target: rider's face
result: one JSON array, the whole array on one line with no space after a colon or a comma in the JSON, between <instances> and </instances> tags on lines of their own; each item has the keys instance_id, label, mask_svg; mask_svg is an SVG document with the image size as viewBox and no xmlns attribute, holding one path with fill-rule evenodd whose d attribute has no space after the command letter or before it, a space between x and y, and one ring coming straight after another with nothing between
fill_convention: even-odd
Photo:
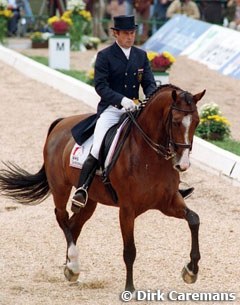
<instances>
[{"instance_id":1,"label":"rider's face","mask_svg":"<svg viewBox=\"0 0 240 305\"><path fill-rule=\"evenodd\" d=\"M116 37L117 41L121 47L125 48L129 48L134 44L136 31L134 30L122 31L124 30L120 30L118 31L114 31L114 36Z\"/></svg>"}]
</instances>

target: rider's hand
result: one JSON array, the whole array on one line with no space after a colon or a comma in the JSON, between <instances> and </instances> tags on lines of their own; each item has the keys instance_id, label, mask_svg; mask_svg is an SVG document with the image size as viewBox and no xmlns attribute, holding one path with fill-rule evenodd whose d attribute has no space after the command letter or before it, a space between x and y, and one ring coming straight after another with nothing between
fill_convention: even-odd
<instances>
[{"instance_id":1,"label":"rider's hand","mask_svg":"<svg viewBox=\"0 0 240 305\"><path fill-rule=\"evenodd\" d=\"M127 110L133 111L136 110L136 105L133 100L130 99L126 97L123 97L122 102L121 100L121 104L123 107L124 108Z\"/></svg>"}]
</instances>

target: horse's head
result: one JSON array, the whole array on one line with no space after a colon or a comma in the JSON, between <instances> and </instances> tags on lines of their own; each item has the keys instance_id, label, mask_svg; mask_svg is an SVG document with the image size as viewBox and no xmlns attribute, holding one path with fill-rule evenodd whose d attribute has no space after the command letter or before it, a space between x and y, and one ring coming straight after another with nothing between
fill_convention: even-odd
<instances>
[{"instance_id":1,"label":"horse's head","mask_svg":"<svg viewBox=\"0 0 240 305\"><path fill-rule=\"evenodd\" d=\"M174 152L173 164L175 169L182 172L188 169L190 165L189 156L190 151L191 151L194 133L199 122L199 117L196 105L199 100L204 96L205 90L197 94L193 95L187 91L177 90L174 89L172 92L172 103L168 113L166 126L166 130L168 137L168 141L169 149Z\"/></svg>"},{"instance_id":2,"label":"horse's head","mask_svg":"<svg viewBox=\"0 0 240 305\"><path fill-rule=\"evenodd\" d=\"M163 157L167 160L172 159L173 161L173 167L178 171L185 171L190 167L189 156L192 146L193 138L195 130L199 122L199 118L196 104L205 95L205 90L195 95L190 93L170 84L159 87L152 94L148 101L142 104L141 110L144 109L139 117L137 122L130 111L128 114L140 133L142 138L152 150Z\"/></svg>"}]
</instances>

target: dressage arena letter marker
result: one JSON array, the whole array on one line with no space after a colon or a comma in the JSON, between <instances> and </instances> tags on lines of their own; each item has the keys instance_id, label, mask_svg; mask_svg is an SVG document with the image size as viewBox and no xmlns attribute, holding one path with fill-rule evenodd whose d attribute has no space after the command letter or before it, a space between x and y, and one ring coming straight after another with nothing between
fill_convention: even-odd
<instances>
[{"instance_id":1,"label":"dressage arena letter marker","mask_svg":"<svg viewBox=\"0 0 240 305\"><path fill-rule=\"evenodd\" d=\"M50 37L49 42L49 67L50 67L54 69L62 69L69 70L70 68L70 41L69 37L63 36L56 36L58 35Z\"/></svg>"},{"instance_id":2,"label":"dressage arena letter marker","mask_svg":"<svg viewBox=\"0 0 240 305\"><path fill-rule=\"evenodd\" d=\"M57 42L56 47L56 51L64 51L64 46L65 46L64 42L60 44L61 43Z\"/></svg>"}]
</instances>

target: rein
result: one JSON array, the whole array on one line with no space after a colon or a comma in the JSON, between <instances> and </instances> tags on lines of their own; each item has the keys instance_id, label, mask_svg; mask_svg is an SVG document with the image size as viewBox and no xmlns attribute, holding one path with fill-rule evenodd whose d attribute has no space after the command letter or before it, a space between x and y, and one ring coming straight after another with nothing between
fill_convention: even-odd
<instances>
[{"instance_id":1,"label":"rein","mask_svg":"<svg viewBox=\"0 0 240 305\"><path fill-rule=\"evenodd\" d=\"M169 137L167 146L164 146L160 144L155 142L145 133L136 120L132 112L127 110L127 114L133 123L141 134L146 143L158 154L162 156L167 160L168 160L175 157L176 153L172 148L175 149L178 147L191 149L192 145L192 144L175 143L172 139L172 130L171 126L172 120L172 110L176 110L182 112L188 113L192 113L196 110L185 110L172 105L167 120L169 125ZM142 108L144 107L143 105Z\"/></svg>"},{"instance_id":2,"label":"rein","mask_svg":"<svg viewBox=\"0 0 240 305\"><path fill-rule=\"evenodd\" d=\"M137 122L132 112L131 111L127 111L127 113L133 123L137 128L140 132L143 137L143 138L148 145L158 154L162 155L166 160L168 160L174 157L176 153L172 152L171 153L171 149L164 146L153 141L143 130Z\"/></svg>"}]
</instances>

